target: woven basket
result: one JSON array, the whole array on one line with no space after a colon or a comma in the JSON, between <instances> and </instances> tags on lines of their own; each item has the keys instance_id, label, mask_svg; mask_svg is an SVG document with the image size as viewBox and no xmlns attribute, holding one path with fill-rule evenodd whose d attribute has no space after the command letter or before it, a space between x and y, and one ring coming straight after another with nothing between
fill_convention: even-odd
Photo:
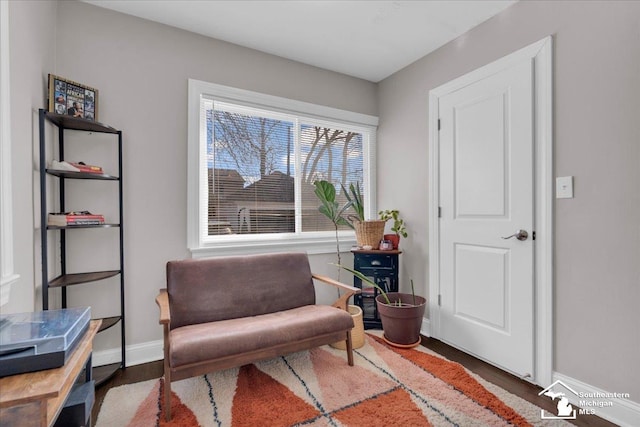
<instances>
[{"instance_id":1,"label":"woven basket","mask_svg":"<svg viewBox=\"0 0 640 427\"><path fill-rule=\"evenodd\" d=\"M363 320L363 314L362 310L359 306L355 305L348 305L348 310L351 315L354 322L354 327L351 332L352 342L352 348L355 349L359 348L363 346L365 341L365 336ZM342 350L346 350L346 339L345 341L341 341L330 344L331 347Z\"/></svg>"},{"instance_id":2,"label":"woven basket","mask_svg":"<svg viewBox=\"0 0 640 427\"><path fill-rule=\"evenodd\" d=\"M364 221L356 221L354 224L357 242L359 246L370 246L374 249L378 249L380 242L383 238L386 221L384 220L368 220Z\"/></svg>"}]
</instances>

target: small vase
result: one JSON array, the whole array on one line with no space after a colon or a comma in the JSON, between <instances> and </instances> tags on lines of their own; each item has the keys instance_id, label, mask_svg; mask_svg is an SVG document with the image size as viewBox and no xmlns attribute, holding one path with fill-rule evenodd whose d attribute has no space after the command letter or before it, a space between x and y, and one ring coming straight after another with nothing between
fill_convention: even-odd
<instances>
[{"instance_id":1,"label":"small vase","mask_svg":"<svg viewBox=\"0 0 640 427\"><path fill-rule=\"evenodd\" d=\"M384 236L384 240L388 240L392 242L393 248L395 250L397 250L399 246L400 236L396 234L385 234Z\"/></svg>"}]
</instances>

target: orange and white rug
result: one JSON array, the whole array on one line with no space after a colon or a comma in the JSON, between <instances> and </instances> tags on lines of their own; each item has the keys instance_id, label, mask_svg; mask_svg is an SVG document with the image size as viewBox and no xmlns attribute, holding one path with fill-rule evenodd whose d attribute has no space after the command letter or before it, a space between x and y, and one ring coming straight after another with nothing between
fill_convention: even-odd
<instances>
[{"instance_id":1,"label":"orange and white rug","mask_svg":"<svg viewBox=\"0 0 640 427\"><path fill-rule=\"evenodd\" d=\"M172 384L172 421L166 424L162 415L162 380L158 379L114 388L107 393L95 427L208 426L321 426L509 426L550 425L539 417L541 409L479 378L458 364L447 360L423 348L400 350L388 346L378 337L367 334L365 346L354 351L355 366L348 367L344 351L326 346L266 361L179 381Z\"/></svg>"}]
</instances>

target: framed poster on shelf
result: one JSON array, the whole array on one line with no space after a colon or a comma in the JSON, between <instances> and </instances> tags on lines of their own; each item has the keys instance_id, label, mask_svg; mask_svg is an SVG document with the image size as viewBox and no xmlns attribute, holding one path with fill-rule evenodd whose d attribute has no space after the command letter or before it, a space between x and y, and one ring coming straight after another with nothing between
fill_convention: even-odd
<instances>
[{"instance_id":1,"label":"framed poster on shelf","mask_svg":"<svg viewBox=\"0 0 640 427\"><path fill-rule=\"evenodd\" d=\"M96 121L98 116L98 90L76 82L51 74L49 74L48 85L48 96L49 100L48 111L56 114L67 115L92 121Z\"/></svg>"}]
</instances>

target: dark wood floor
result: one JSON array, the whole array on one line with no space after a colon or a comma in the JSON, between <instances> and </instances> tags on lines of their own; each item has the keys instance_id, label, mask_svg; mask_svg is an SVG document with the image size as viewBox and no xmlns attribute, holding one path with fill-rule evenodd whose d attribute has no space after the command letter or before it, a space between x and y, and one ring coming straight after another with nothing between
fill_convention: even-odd
<instances>
[{"instance_id":1,"label":"dark wood floor","mask_svg":"<svg viewBox=\"0 0 640 427\"><path fill-rule=\"evenodd\" d=\"M459 363L486 380L550 412L555 412L556 408L550 398L537 396L542 388L529 383L435 339L423 337L422 345L440 354L448 359ZM95 423L105 395L109 389L121 385L144 381L161 377L163 373L163 361L157 361L140 365L129 367L118 372L108 381L96 389L92 418ZM613 427L617 425L592 415L580 416L575 420L570 420L574 425L588 427Z\"/></svg>"}]
</instances>

